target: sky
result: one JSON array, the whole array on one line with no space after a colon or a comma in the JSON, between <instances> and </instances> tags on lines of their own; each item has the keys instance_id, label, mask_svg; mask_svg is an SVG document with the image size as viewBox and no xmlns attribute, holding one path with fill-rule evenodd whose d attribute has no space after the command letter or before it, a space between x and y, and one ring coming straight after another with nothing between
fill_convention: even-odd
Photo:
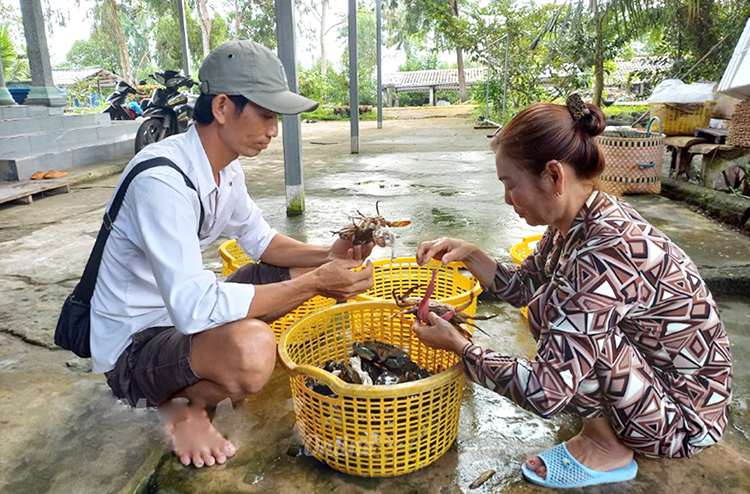
<instances>
[{"instance_id":1,"label":"sky","mask_svg":"<svg viewBox=\"0 0 750 494\"><path fill-rule=\"evenodd\" d=\"M64 7L68 9L70 14L65 26L54 26L52 34L48 33L48 43L51 61L53 66L65 61L67 53L75 41L81 39L88 39L91 27L92 20L88 13L93 4L93 0L79 0L77 6L75 1L67 0L49 0L50 4L56 7ZM344 52L345 40L337 39L338 28L330 29L326 39L327 57L330 62L338 65ZM320 53L317 41L310 49L302 44L298 36L297 45L297 58L307 69L313 62L313 57L318 58ZM383 73L397 71L399 65L403 63L405 59L404 55L395 50L388 50L383 48ZM338 21L339 16L347 14L347 2L343 0L331 0L327 22L329 26ZM219 7L223 0L209 0L209 8ZM14 6L20 15L20 8L17 2L8 2Z\"/></svg>"}]
</instances>

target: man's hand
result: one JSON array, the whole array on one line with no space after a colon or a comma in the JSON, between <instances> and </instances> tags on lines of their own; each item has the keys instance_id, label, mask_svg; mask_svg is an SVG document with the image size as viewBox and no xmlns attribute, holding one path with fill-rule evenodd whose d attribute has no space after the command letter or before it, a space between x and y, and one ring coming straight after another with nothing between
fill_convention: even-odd
<instances>
[{"instance_id":1,"label":"man's hand","mask_svg":"<svg viewBox=\"0 0 750 494\"><path fill-rule=\"evenodd\" d=\"M340 238L338 238L329 249L329 254L328 256L330 260L341 259L351 259L363 261L369 256L374 247L374 242L371 241L362 245L354 245L351 239L347 240Z\"/></svg>"},{"instance_id":2,"label":"man's hand","mask_svg":"<svg viewBox=\"0 0 750 494\"><path fill-rule=\"evenodd\" d=\"M438 349L448 350L460 355L469 341L450 323L441 318L436 314L432 312L428 315L429 324L423 325L419 321L415 321L412 329L421 342L430 347Z\"/></svg>"},{"instance_id":3,"label":"man's hand","mask_svg":"<svg viewBox=\"0 0 750 494\"><path fill-rule=\"evenodd\" d=\"M440 261L445 265L452 261L465 262L471 256L477 252L478 248L473 244L464 240L446 237L435 240L423 242L419 245L417 253L417 261L419 265L424 265L432 259Z\"/></svg>"},{"instance_id":4,"label":"man's hand","mask_svg":"<svg viewBox=\"0 0 750 494\"><path fill-rule=\"evenodd\" d=\"M361 261L349 259L347 260L338 259L327 263L317 268L311 274L315 275L317 293L323 296L337 299L338 300L347 300L372 288L373 284L373 265L369 261L363 269L356 271L351 270L361 266Z\"/></svg>"}]
</instances>

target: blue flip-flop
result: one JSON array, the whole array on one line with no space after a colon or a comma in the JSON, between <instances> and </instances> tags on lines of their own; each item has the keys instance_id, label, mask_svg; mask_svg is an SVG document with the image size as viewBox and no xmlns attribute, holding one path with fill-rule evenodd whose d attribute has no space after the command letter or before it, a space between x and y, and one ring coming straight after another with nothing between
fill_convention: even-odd
<instances>
[{"instance_id":1,"label":"blue flip-flop","mask_svg":"<svg viewBox=\"0 0 750 494\"><path fill-rule=\"evenodd\" d=\"M562 489L577 488L594 485L632 480L637 475L637 463L633 459L628 466L607 471L599 471L591 469L583 465L571 455L564 442L539 454L546 467L546 478L541 477L524 463L521 468L524 477L529 481L535 484L551 488Z\"/></svg>"}]
</instances>

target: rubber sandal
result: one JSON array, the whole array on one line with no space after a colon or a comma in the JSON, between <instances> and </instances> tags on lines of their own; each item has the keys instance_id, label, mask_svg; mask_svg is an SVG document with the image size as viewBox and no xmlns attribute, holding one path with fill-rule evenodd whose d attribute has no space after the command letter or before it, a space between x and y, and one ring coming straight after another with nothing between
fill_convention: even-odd
<instances>
[{"instance_id":1,"label":"rubber sandal","mask_svg":"<svg viewBox=\"0 0 750 494\"><path fill-rule=\"evenodd\" d=\"M68 175L70 173L67 171L56 170L52 170L48 172L44 175L45 180L46 179L50 179L61 178Z\"/></svg>"},{"instance_id":2,"label":"rubber sandal","mask_svg":"<svg viewBox=\"0 0 750 494\"><path fill-rule=\"evenodd\" d=\"M522 474L528 481L541 486L559 489L577 488L594 485L632 480L637 475L637 464L634 459L628 466L607 471L599 471L591 469L583 465L571 455L564 442L539 454L547 469L546 478L542 478L534 471L527 467L525 463L521 466Z\"/></svg>"}]
</instances>

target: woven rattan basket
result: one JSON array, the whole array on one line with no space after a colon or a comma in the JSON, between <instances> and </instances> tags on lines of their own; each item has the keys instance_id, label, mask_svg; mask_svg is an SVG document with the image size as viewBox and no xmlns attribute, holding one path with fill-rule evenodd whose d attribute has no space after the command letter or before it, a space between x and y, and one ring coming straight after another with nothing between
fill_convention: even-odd
<instances>
[{"instance_id":1,"label":"woven rattan basket","mask_svg":"<svg viewBox=\"0 0 750 494\"><path fill-rule=\"evenodd\" d=\"M650 103L650 114L651 118L656 117L660 119L663 125L663 133L668 136L677 135L687 135L692 136L696 128L708 126L714 106L716 105L716 101L707 101L703 103L684 104Z\"/></svg>"},{"instance_id":2,"label":"woven rattan basket","mask_svg":"<svg viewBox=\"0 0 750 494\"><path fill-rule=\"evenodd\" d=\"M459 306L472 299L472 303L463 311L470 315L475 315L478 297L482 290L478 281L473 278L462 263L450 263L444 267L441 263L431 261L422 267L418 264L415 257L400 257L392 261L388 259L373 261L373 273L374 283L371 289L355 298L356 301L393 301L393 295L394 290L400 295L414 285L422 285L411 294L412 297L422 297L434 269L438 271L435 290L431 298L435 300L455 306Z\"/></svg>"},{"instance_id":3,"label":"woven rattan basket","mask_svg":"<svg viewBox=\"0 0 750 494\"><path fill-rule=\"evenodd\" d=\"M750 100L745 100L738 104L732 115L731 123L727 139L727 144L738 147L746 148L750 148Z\"/></svg>"},{"instance_id":4,"label":"woven rattan basket","mask_svg":"<svg viewBox=\"0 0 750 494\"><path fill-rule=\"evenodd\" d=\"M605 192L620 196L624 194L647 193L659 194L661 190L661 178L664 149L664 135L661 131L657 133L651 132L651 127L654 122L660 123L658 118L654 117L650 121L645 132L634 130L609 130L596 137L604 157L605 163L605 170L599 177L599 188Z\"/></svg>"},{"instance_id":5,"label":"woven rattan basket","mask_svg":"<svg viewBox=\"0 0 750 494\"><path fill-rule=\"evenodd\" d=\"M277 341L283 331L295 322L309 314L328 307L335 305L336 299L316 296L305 302L294 310L279 318L273 321L270 325L276 336ZM247 256L235 240L230 240L222 244L219 249L220 256L223 264L222 271L222 276L228 276L245 264L255 262Z\"/></svg>"},{"instance_id":6,"label":"woven rattan basket","mask_svg":"<svg viewBox=\"0 0 750 494\"><path fill-rule=\"evenodd\" d=\"M459 356L451 352L429 348L421 343L412 333L413 317L398 315L400 308L393 303L376 301L341 304L313 314L297 322L282 334L279 344L279 357L281 364L289 373L297 424L307 452L336 470L350 474L368 477L388 477L413 472L434 462L454 443L457 433L464 375ZM417 381L385 386L370 386L349 384L318 368L331 359L341 360L350 354L353 341L361 342L372 339L392 344L408 352L414 362L432 372L433 376ZM323 396L305 385L311 378L324 383L333 391L334 396Z\"/></svg>"}]
</instances>

